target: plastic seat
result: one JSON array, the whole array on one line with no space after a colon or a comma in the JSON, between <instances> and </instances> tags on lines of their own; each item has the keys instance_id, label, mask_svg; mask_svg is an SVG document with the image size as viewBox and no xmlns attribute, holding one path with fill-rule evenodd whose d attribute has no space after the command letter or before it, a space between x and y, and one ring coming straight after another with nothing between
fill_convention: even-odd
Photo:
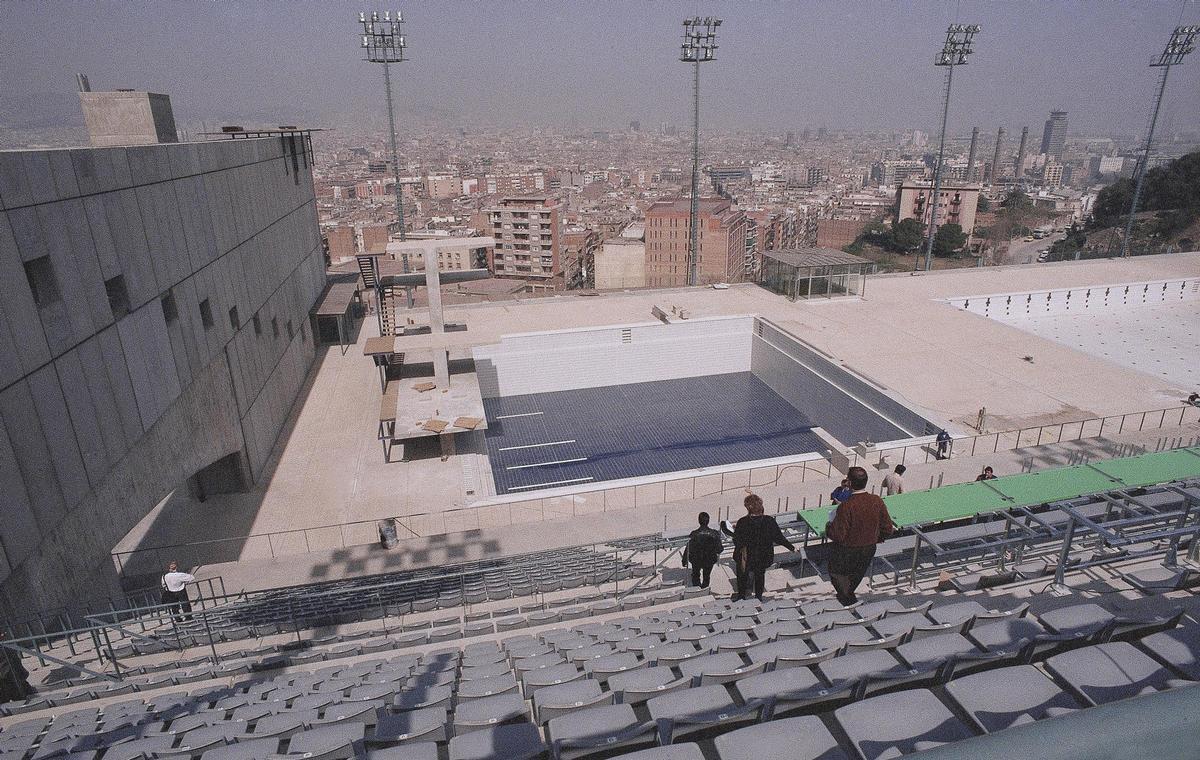
<instances>
[{"instance_id":1,"label":"plastic seat","mask_svg":"<svg viewBox=\"0 0 1200 760\"><path fill-rule=\"evenodd\" d=\"M201 760L267 760L278 752L278 741L274 739L256 739L247 741L240 741L234 744L205 750L201 756Z\"/></svg>"},{"instance_id":2,"label":"plastic seat","mask_svg":"<svg viewBox=\"0 0 1200 760\"><path fill-rule=\"evenodd\" d=\"M1152 634L1140 640L1138 646L1149 653L1151 657L1187 678L1200 681L1200 625L1190 625L1171 630Z\"/></svg>"},{"instance_id":3,"label":"plastic seat","mask_svg":"<svg viewBox=\"0 0 1200 760\"><path fill-rule=\"evenodd\" d=\"M704 653L691 642L682 641L665 644L648 651L646 655L646 660L653 661L656 665L668 667L678 666L690 659L696 658Z\"/></svg>"},{"instance_id":4,"label":"plastic seat","mask_svg":"<svg viewBox=\"0 0 1200 760\"><path fill-rule=\"evenodd\" d=\"M569 663L561 664L526 672L521 680L526 696L532 696L539 688L564 683L582 678L586 675L575 664Z\"/></svg>"},{"instance_id":5,"label":"plastic seat","mask_svg":"<svg viewBox=\"0 0 1200 760\"><path fill-rule=\"evenodd\" d=\"M555 757L559 760L572 760L601 752L610 753L615 749L654 746L658 738L655 724L640 722L630 704L617 704L580 710L552 719L548 725L548 738L552 745Z\"/></svg>"},{"instance_id":6,"label":"plastic seat","mask_svg":"<svg viewBox=\"0 0 1200 760\"><path fill-rule=\"evenodd\" d=\"M506 671L498 675L466 681L460 681L458 695L459 700L466 700L486 697L517 690L519 685L511 672Z\"/></svg>"},{"instance_id":7,"label":"plastic seat","mask_svg":"<svg viewBox=\"0 0 1200 760\"><path fill-rule=\"evenodd\" d=\"M1029 664L993 670L952 680L945 685L946 693L971 719L979 731L990 733L1048 717L1055 717L1079 708L1080 704L1035 667Z\"/></svg>"},{"instance_id":8,"label":"plastic seat","mask_svg":"<svg viewBox=\"0 0 1200 760\"><path fill-rule=\"evenodd\" d=\"M774 720L755 726L741 728L717 737L714 742L719 760L762 760L766 758L787 758L791 760L850 760L850 756L843 750L821 720L814 715Z\"/></svg>"},{"instance_id":9,"label":"plastic seat","mask_svg":"<svg viewBox=\"0 0 1200 760\"><path fill-rule=\"evenodd\" d=\"M689 659L680 665L680 672L685 677L694 679L694 683L699 686L728 683L746 676L762 672L765 667L765 663L746 664L740 655L731 651Z\"/></svg>"},{"instance_id":10,"label":"plastic seat","mask_svg":"<svg viewBox=\"0 0 1200 760\"><path fill-rule=\"evenodd\" d=\"M1053 656L1046 660L1046 667L1049 672L1062 681L1078 696L1090 705L1102 704L1189 683L1172 677L1171 673L1153 659L1127 642L1111 642L1082 648Z\"/></svg>"},{"instance_id":11,"label":"plastic seat","mask_svg":"<svg viewBox=\"0 0 1200 760\"><path fill-rule=\"evenodd\" d=\"M646 661L640 660L632 653L618 653L582 662L585 672L589 673L592 678L603 683L608 681L610 677L619 673L645 668L650 664Z\"/></svg>"},{"instance_id":12,"label":"plastic seat","mask_svg":"<svg viewBox=\"0 0 1200 760\"><path fill-rule=\"evenodd\" d=\"M914 689L873 697L841 707L834 711L834 718L858 751L863 760L879 760L898 757L974 736L971 730L957 718L928 689Z\"/></svg>"},{"instance_id":13,"label":"plastic seat","mask_svg":"<svg viewBox=\"0 0 1200 760\"><path fill-rule=\"evenodd\" d=\"M348 760L355 757L364 740L365 727L362 723L349 722L340 724L323 726L292 736L289 743L287 754L305 754L305 760Z\"/></svg>"},{"instance_id":14,"label":"plastic seat","mask_svg":"<svg viewBox=\"0 0 1200 760\"><path fill-rule=\"evenodd\" d=\"M592 679L581 679L570 682L541 688L533 695L533 705L536 722L540 725L559 715L579 709L605 704L612 704L615 696L613 692L603 691L599 682Z\"/></svg>"},{"instance_id":15,"label":"plastic seat","mask_svg":"<svg viewBox=\"0 0 1200 760\"><path fill-rule=\"evenodd\" d=\"M454 737L449 742L449 760L533 760L544 756L548 749L536 727L528 723L516 723L485 728Z\"/></svg>"},{"instance_id":16,"label":"plastic seat","mask_svg":"<svg viewBox=\"0 0 1200 760\"><path fill-rule=\"evenodd\" d=\"M712 685L693 688L651 698L647 702L647 708L652 719L659 721L669 721L664 728L664 743L671 743L680 738L704 731L724 730L740 724L757 722L763 713L763 702L753 701L741 706L737 705L723 686Z\"/></svg>"},{"instance_id":17,"label":"plastic seat","mask_svg":"<svg viewBox=\"0 0 1200 760\"><path fill-rule=\"evenodd\" d=\"M620 755L616 760L704 760L704 755L697 743L682 743L642 750Z\"/></svg>"},{"instance_id":18,"label":"plastic seat","mask_svg":"<svg viewBox=\"0 0 1200 760\"><path fill-rule=\"evenodd\" d=\"M965 635L982 648L989 651L998 651L1015 652L1028 644L1050 641L1051 635L1034 620L1027 618L1015 618L973 626Z\"/></svg>"},{"instance_id":19,"label":"plastic seat","mask_svg":"<svg viewBox=\"0 0 1200 760\"><path fill-rule=\"evenodd\" d=\"M455 735L485 727L520 720L528 720L529 712L521 695L514 691L493 696L461 702L456 707L453 718Z\"/></svg>"},{"instance_id":20,"label":"plastic seat","mask_svg":"<svg viewBox=\"0 0 1200 760\"><path fill-rule=\"evenodd\" d=\"M377 713L377 721L373 739L368 740L368 744L372 746L397 744L417 741L426 742L446 741L448 737L447 730L447 714L445 708L441 706L410 710L406 712L392 714L381 708Z\"/></svg>"},{"instance_id":21,"label":"plastic seat","mask_svg":"<svg viewBox=\"0 0 1200 760\"><path fill-rule=\"evenodd\" d=\"M415 710L436 707L446 708L453 696L453 688L451 684L439 684L430 686L419 685L405 688L393 698L392 708L397 711Z\"/></svg>"},{"instance_id":22,"label":"plastic seat","mask_svg":"<svg viewBox=\"0 0 1200 760\"><path fill-rule=\"evenodd\" d=\"M1085 603L1065 607L1039 614L1038 618L1042 625L1052 633L1077 637L1088 636L1098 633L1108 626L1115 624L1116 618L1111 612L1094 603Z\"/></svg>"},{"instance_id":23,"label":"plastic seat","mask_svg":"<svg viewBox=\"0 0 1200 760\"><path fill-rule=\"evenodd\" d=\"M310 710L293 710L264 717L257 722L254 729L253 736L284 738L304 730L308 724L318 719L318 710L312 709Z\"/></svg>"},{"instance_id":24,"label":"plastic seat","mask_svg":"<svg viewBox=\"0 0 1200 760\"><path fill-rule=\"evenodd\" d=\"M947 633L939 635L915 639L896 648L895 653L908 667L920 670L935 668L951 659L960 658L994 659L998 653L984 653L975 643L958 633Z\"/></svg>"},{"instance_id":25,"label":"plastic seat","mask_svg":"<svg viewBox=\"0 0 1200 760\"><path fill-rule=\"evenodd\" d=\"M858 682L829 687L809 668L789 668L755 675L737 681L734 688L743 701L771 699L775 702L775 713L781 713L816 704L837 702L849 699Z\"/></svg>"},{"instance_id":26,"label":"plastic seat","mask_svg":"<svg viewBox=\"0 0 1200 760\"><path fill-rule=\"evenodd\" d=\"M609 689L617 694L621 703L634 704L663 693L690 687L691 679L687 677L676 679L671 668L661 666L629 671L611 676L608 680Z\"/></svg>"}]
</instances>

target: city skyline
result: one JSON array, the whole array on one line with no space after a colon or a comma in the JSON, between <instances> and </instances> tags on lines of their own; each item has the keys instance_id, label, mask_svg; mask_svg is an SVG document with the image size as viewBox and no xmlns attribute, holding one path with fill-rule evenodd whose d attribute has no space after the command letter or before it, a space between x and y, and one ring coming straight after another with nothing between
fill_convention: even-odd
<instances>
[{"instance_id":1,"label":"city skyline","mask_svg":"<svg viewBox=\"0 0 1200 760\"><path fill-rule=\"evenodd\" d=\"M1040 124L1052 107L1070 111L1073 132L1136 133L1143 129L1154 76L1147 64L1179 19L1188 24L1200 6L1192 0L1181 3L1147 3L1098 6L1072 2L752 5L618 2L594 5L512 2L487 8L463 3L403 4L410 57L395 78L400 123L407 129L463 127L478 130L543 125L572 129L617 128L637 119L647 128L688 122L688 68L678 62L679 20L694 13L724 16L717 63L705 69L704 121L713 130L778 130L790 128L874 129L919 128L933 133L940 85L933 58L948 22L981 23L975 54L960 78L950 116L950 135L968 134L971 126ZM78 3L6 4L8 74L0 98L10 104L0 118L36 123L43 104L47 121L74 110L74 72L83 71L98 89L127 87L171 93L180 123L216 125L232 119L370 126L380 119L378 69L362 61L354 26L360 5L303 3L282 5L103 3L82 14ZM1200 101L1193 88L1179 85L1163 116L1163 133L1200 121ZM72 42L47 58L42 41L50 30Z\"/></svg>"}]
</instances>

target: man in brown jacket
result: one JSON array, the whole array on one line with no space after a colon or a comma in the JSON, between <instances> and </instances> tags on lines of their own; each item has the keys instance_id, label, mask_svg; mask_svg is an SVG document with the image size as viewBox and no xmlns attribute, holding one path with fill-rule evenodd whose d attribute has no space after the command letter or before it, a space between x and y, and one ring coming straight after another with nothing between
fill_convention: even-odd
<instances>
[{"instance_id":1,"label":"man in brown jacket","mask_svg":"<svg viewBox=\"0 0 1200 760\"><path fill-rule=\"evenodd\" d=\"M847 474L852 493L850 497L840 504L826 528L826 536L832 543L829 561L829 573L838 600L844 607L858 602L855 590L868 570L876 551L876 545L892 534L895 528L883 499L866 491L869 476L863 467L851 467Z\"/></svg>"}]
</instances>

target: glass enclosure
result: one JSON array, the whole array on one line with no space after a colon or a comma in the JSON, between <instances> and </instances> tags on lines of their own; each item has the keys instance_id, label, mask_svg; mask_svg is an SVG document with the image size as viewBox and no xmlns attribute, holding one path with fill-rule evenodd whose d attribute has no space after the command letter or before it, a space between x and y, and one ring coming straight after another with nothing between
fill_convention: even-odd
<instances>
[{"instance_id":1,"label":"glass enclosure","mask_svg":"<svg viewBox=\"0 0 1200 760\"><path fill-rule=\"evenodd\" d=\"M771 291L785 296L790 300L847 296L860 296L864 294L866 276L874 270L874 264L868 260L838 252L811 254L782 251L765 253L759 283Z\"/></svg>"}]
</instances>

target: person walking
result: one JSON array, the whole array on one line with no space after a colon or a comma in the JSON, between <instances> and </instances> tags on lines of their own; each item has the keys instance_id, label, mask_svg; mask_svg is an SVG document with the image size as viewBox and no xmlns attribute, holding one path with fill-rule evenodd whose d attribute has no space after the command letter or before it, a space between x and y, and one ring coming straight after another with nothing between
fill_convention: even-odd
<instances>
[{"instance_id":1,"label":"person walking","mask_svg":"<svg viewBox=\"0 0 1200 760\"><path fill-rule=\"evenodd\" d=\"M29 673L22 663L20 651L6 646L0 646L4 670L3 679L0 683L0 698L7 702L18 701L26 698L37 691L30 684L28 680ZM0 641L8 637L0 630Z\"/></svg>"},{"instance_id":2,"label":"person walking","mask_svg":"<svg viewBox=\"0 0 1200 760\"><path fill-rule=\"evenodd\" d=\"M888 496L905 493L903 476L906 471L905 465L901 464L895 466L893 472L888 474L884 479L882 485Z\"/></svg>"},{"instance_id":3,"label":"person walking","mask_svg":"<svg viewBox=\"0 0 1200 760\"><path fill-rule=\"evenodd\" d=\"M866 491L868 480L867 471L861 467L851 467L847 472L852 495L840 505L826 529L826 535L832 544L829 559L829 574L838 602L845 607L858 602L855 591L869 568L876 551L876 545L895 532L895 527L883 499Z\"/></svg>"},{"instance_id":4,"label":"person walking","mask_svg":"<svg viewBox=\"0 0 1200 760\"><path fill-rule=\"evenodd\" d=\"M941 460L946 458L948 453L948 449L952 439L947 430L941 429L936 437L937 459Z\"/></svg>"},{"instance_id":5,"label":"person walking","mask_svg":"<svg viewBox=\"0 0 1200 760\"><path fill-rule=\"evenodd\" d=\"M976 477L975 481L978 482L996 479L996 477L991 466L985 466L980 475Z\"/></svg>"},{"instance_id":6,"label":"person walking","mask_svg":"<svg viewBox=\"0 0 1200 760\"><path fill-rule=\"evenodd\" d=\"M172 561L168 564L166 573L161 578L162 593L160 603L164 605L169 605L173 613L176 622L190 621L192 609L186 588L186 584L195 581L195 577L191 574L178 571L178 565L176 561Z\"/></svg>"},{"instance_id":7,"label":"person walking","mask_svg":"<svg viewBox=\"0 0 1200 760\"><path fill-rule=\"evenodd\" d=\"M756 598L762 602L765 589L765 572L773 563L775 544L794 552L796 547L786 539L774 518L765 515L762 498L755 494L748 494L743 501L748 515L741 517L731 531L727 522L721 524L723 531L734 539L734 558L737 586L732 600L737 601L748 597L752 586Z\"/></svg>"},{"instance_id":8,"label":"person walking","mask_svg":"<svg viewBox=\"0 0 1200 760\"><path fill-rule=\"evenodd\" d=\"M710 515L706 512L700 512L698 516L699 527L690 533L688 542L684 549L682 557L682 565L687 568L690 562L692 585L702 588L709 588L711 571L718 560L723 549L723 543L720 532L709 527Z\"/></svg>"}]
</instances>

